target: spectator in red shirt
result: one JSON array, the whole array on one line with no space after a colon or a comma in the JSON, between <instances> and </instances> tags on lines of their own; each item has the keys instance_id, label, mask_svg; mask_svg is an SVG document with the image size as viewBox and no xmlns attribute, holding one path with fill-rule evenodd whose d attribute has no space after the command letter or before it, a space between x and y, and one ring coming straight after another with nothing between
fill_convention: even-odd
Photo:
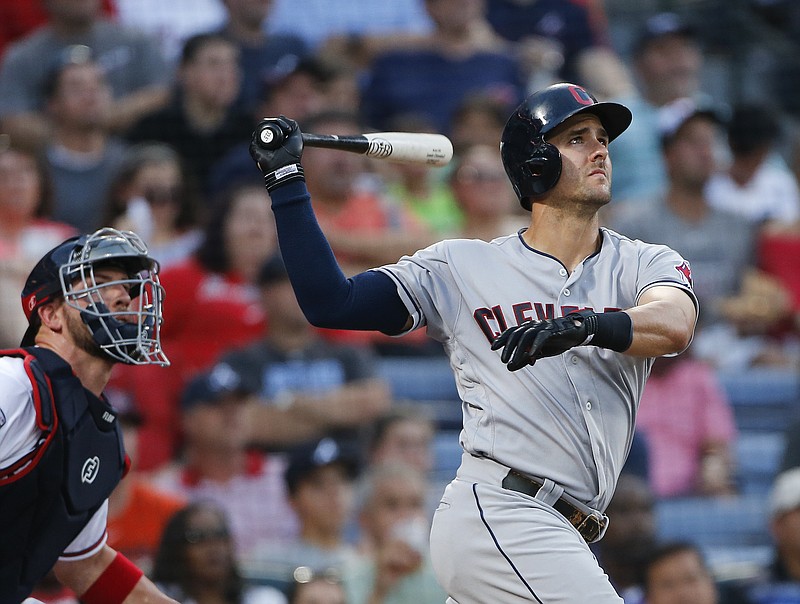
<instances>
[{"instance_id":1,"label":"spectator in red shirt","mask_svg":"<svg viewBox=\"0 0 800 604\"><path fill-rule=\"evenodd\" d=\"M267 195L261 184L234 189L222 198L210 217L200 247L190 259L171 266L162 273L162 284L165 288L163 346L168 352L172 366L156 373L143 366L135 375L123 367L115 371L110 384L132 398L145 420L141 430L142 446L141 465L144 470L153 470L171 460L180 441L179 399L187 378L210 367L223 352L254 342L265 332L266 326L256 281L260 267L277 249L277 237Z\"/></svg>"}]
</instances>

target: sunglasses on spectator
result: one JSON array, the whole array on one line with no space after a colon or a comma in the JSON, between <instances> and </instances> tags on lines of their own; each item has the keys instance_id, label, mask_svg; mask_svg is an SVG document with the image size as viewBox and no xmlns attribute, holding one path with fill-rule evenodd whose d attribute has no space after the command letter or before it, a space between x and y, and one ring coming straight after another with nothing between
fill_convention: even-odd
<instances>
[{"instance_id":1,"label":"sunglasses on spectator","mask_svg":"<svg viewBox=\"0 0 800 604\"><path fill-rule=\"evenodd\" d=\"M178 200L182 191L181 186L169 186L167 187L149 187L144 190L143 195L146 200L152 204L156 205L169 203Z\"/></svg>"},{"instance_id":2,"label":"sunglasses on spectator","mask_svg":"<svg viewBox=\"0 0 800 604\"><path fill-rule=\"evenodd\" d=\"M226 540L230 537L230 533L228 529L224 527L214 527L216 528L196 529L187 529L184 535L185 541L189 544L197 544L220 540Z\"/></svg>"}]
</instances>

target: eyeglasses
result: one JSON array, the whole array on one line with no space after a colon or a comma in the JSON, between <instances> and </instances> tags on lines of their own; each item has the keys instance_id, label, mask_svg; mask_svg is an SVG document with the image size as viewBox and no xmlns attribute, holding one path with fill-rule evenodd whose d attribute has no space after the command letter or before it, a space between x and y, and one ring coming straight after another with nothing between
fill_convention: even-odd
<instances>
[{"instance_id":1,"label":"eyeglasses","mask_svg":"<svg viewBox=\"0 0 800 604\"><path fill-rule=\"evenodd\" d=\"M216 540L227 540L230 536L229 530L225 527L214 527L216 528L198 529L187 529L184 535L185 543L192 544L198 544Z\"/></svg>"},{"instance_id":2,"label":"eyeglasses","mask_svg":"<svg viewBox=\"0 0 800 604\"><path fill-rule=\"evenodd\" d=\"M143 197L149 202L154 205L165 204L178 200L179 200L183 190L181 186L177 185L173 186L155 186L146 188L143 192Z\"/></svg>"}]
</instances>

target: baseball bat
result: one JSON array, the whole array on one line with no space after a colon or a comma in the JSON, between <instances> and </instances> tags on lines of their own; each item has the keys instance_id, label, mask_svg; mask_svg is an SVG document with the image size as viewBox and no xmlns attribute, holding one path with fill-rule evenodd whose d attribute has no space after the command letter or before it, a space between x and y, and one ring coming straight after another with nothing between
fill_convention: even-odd
<instances>
[{"instance_id":1,"label":"baseball bat","mask_svg":"<svg viewBox=\"0 0 800 604\"><path fill-rule=\"evenodd\" d=\"M403 163L421 163L437 167L447 165L453 156L452 142L445 136L440 134L397 132L379 132L374 133L347 135L334 135L302 133L304 146L336 149L361 154L368 157ZM267 124L261 127L257 137L260 145L267 149L276 149L283 143L284 137L283 132L274 124Z\"/></svg>"}]
</instances>

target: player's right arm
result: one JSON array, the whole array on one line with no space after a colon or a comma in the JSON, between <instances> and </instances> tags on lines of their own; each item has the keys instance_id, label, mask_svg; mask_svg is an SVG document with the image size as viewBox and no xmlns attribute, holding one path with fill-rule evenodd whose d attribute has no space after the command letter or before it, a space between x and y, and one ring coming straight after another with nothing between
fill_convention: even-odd
<instances>
[{"instance_id":1,"label":"player's right arm","mask_svg":"<svg viewBox=\"0 0 800 604\"><path fill-rule=\"evenodd\" d=\"M101 549L90 557L72 561L59 560L54 567L55 575L61 583L80 595L81 600L89 604L97 604L101 602L117 604L177 604L174 600L161 593L155 585L128 561L108 545L104 545Z\"/></svg>"},{"instance_id":2,"label":"player's right arm","mask_svg":"<svg viewBox=\"0 0 800 604\"><path fill-rule=\"evenodd\" d=\"M357 330L375 330L390 334L399 334L411 325L411 317L390 277L378 271L367 271L349 278L345 277L315 217L300 161L303 149L302 134L296 122L282 116L278 118L265 118L254 132L250 147L251 155L264 175L266 188L270 195L277 228L281 253L297 299L309 322L318 327ZM257 138L258 133L265 124L279 128L286 137L278 149L269 150L260 145Z\"/></svg>"}]
</instances>

